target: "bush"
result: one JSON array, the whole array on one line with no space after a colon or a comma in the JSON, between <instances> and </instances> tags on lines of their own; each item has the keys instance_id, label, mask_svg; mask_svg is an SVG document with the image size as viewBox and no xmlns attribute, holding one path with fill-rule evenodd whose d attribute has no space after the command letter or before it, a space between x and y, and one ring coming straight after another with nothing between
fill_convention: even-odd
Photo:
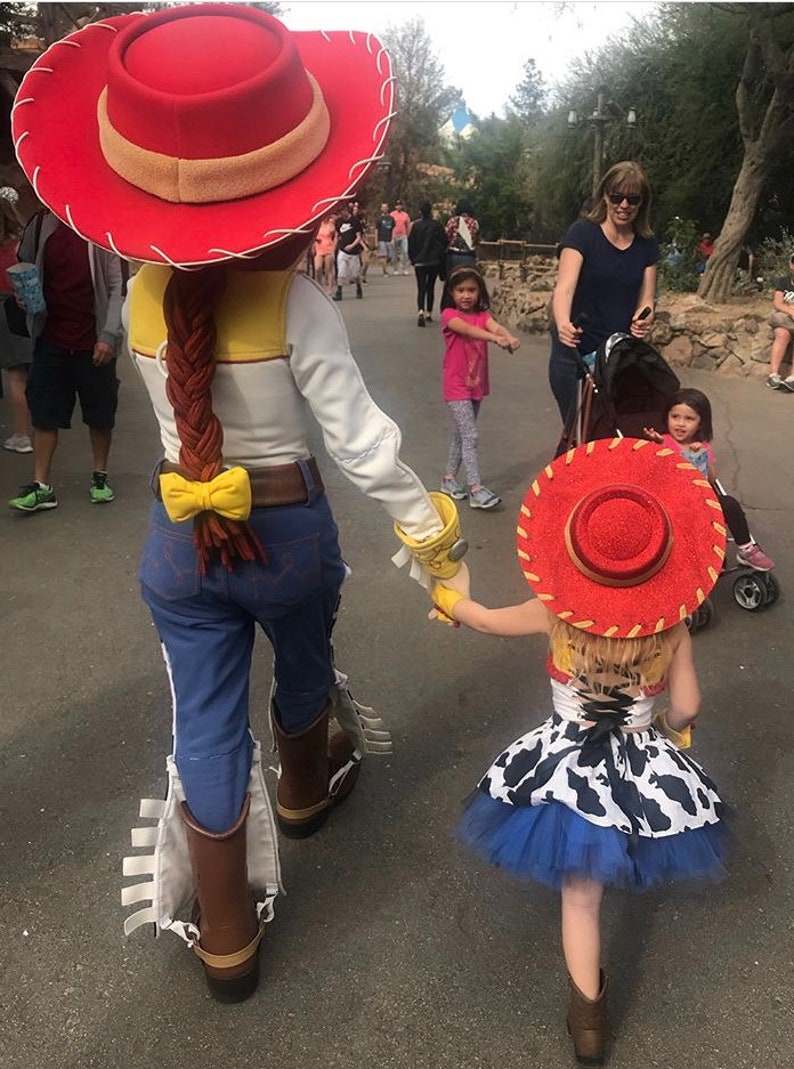
<instances>
[{"instance_id":1,"label":"bush","mask_svg":"<svg viewBox=\"0 0 794 1069\"><path fill-rule=\"evenodd\" d=\"M763 277L765 288L769 289L773 287L777 279L788 274L790 258L794 253L794 235L786 229L782 228L777 238L769 237L764 239L759 248L754 273Z\"/></svg>"},{"instance_id":2,"label":"bush","mask_svg":"<svg viewBox=\"0 0 794 1069\"><path fill-rule=\"evenodd\" d=\"M660 255L659 276L661 288L678 292L693 292L697 289L699 277L696 271L700 258L697 245L700 234L694 222L676 216L670 226L668 240L660 245Z\"/></svg>"}]
</instances>

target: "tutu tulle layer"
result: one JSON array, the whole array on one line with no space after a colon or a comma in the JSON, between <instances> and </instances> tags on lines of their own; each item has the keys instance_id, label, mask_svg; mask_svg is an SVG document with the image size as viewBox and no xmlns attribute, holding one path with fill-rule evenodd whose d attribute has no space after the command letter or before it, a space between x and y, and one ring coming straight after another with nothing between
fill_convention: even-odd
<instances>
[{"instance_id":1,"label":"tutu tulle layer","mask_svg":"<svg viewBox=\"0 0 794 1069\"><path fill-rule=\"evenodd\" d=\"M641 890L680 880L696 879L719 880L724 874L724 862L728 847L728 832L724 821L659 837L629 835L614 828L592 824L564 805L556 801L534 806L512 806L478 790L468 799L459 827L459 834L463 841L491 864L508 870L518 877L533 879L558 889L566 876L586 877L605 884Z\"/></svg>"}]
</instances>

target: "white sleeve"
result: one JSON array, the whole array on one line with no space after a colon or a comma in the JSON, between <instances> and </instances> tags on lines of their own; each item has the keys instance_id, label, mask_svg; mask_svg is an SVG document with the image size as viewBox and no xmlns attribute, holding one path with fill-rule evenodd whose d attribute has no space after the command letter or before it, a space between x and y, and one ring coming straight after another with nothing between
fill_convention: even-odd
<instances>
[{"instance_id":1,"label":"white sleeve","mask_svg":"<svg viewBox=\"0 0 794 1069\"><path fill-rule=\"evenodd\" d=\"M400 458L401 433L398 427L373 401L351 352L348 337L339 312L317 286L303 275L297 275L293 282L287 302L287 338L291 370L298 389L306 399L321 428L327 452L347 478L366 494L380 503L391 517L413 538L422 539L438 532L442 525L425 488L417 476Z\"/></svg>"}]
</instances>

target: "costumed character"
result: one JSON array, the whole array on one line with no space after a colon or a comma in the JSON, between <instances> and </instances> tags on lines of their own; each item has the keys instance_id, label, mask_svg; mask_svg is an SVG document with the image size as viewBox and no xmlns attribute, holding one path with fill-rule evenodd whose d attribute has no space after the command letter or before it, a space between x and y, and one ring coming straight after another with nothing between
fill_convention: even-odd
<instances>
[{"instance_id":1,"label":"costumed character","mask_svg":"<svg viewBox=\"0 0 794 1069\"><path fill-rule=\"evenodd\" d=\"M153 481L155 500L140 572L141 586L161 640L174 698L174 743L166 801L143 801L140 816L156 823L133 831L133 846L150 851L125 860L125 875L152 877L123 890L123 903L147 903L126 921L126 932L148 922L181 935L201 958L212 994L223 1001L240 1001L256 989L260 938L281 884L275 826L294 838L312 834L354 785L363 753L390 750L389 736L372 712L355 703L332 658L331 633L345 571L320 471L308 445L307 412L317 418L329 454L349 480L385 507L407 547L417 578L454 574L463 545L447 498L437 505L399 455L400 429L373 403L353 358L341 317L317 285L291 270L312 243L319 222L354 192L382 156L393 111L393 79L388 55L376 38L364 33L291 33L274 17L251 7L208 4L111 17L56 43L27 73L15 103L12 126L18 156L40 199L82 236L144 265L131 283L125 311L129 347L158 417L164 457ZM269 637L275 656L271 717L280 762L275 820L264 788L258 747L248 726L249 672L256 624Z\"/></svg>"},{"instance_id":2,"label":"costumed character","mask_svg":"<svg viewBox=\"0 0 794 1069\"><path fill-rule=\"evenodd\" d=\"M630 438L593 441L561 456L540 473L528 491L518 517L517 537L520 566L536 597L521 604L492 610L439 583L433 595L444 617L488 634L509 635L547 634L553 711L549 719L511 744L495 759L464 809L462 839L494 865L562 890L562 948L571 982L568 1027L580 1065L603 1064L607 1017L607 979L600 960L600 907L605 884L641 889L674 880L721 877L727 844L725 807L709 777L684 750L701 701L685 619L702 603L717 580L724 559L726 532L719 503L711 484L673 450ZM654 719L654 696L667 689L670 711Z\"/></svg>"}]
</instances>

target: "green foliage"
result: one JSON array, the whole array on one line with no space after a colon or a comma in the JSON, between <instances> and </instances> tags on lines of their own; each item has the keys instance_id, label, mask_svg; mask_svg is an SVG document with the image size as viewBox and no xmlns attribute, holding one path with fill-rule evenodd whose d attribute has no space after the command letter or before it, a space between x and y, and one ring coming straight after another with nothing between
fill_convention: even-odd
<instances>
[{"instance_id":1,"label":"green foliage","mask_svg":"<svg viewBox=\"0 0 794 1069\"><path fill-rule=\"evenodd\" d=\"M454 166L459 191L463 189L475 207L482 240L525 239L530 237L533 206L531 187L531 148L522 123L515 115L505 119L492 116L482 121L468 139L459 141L454 154Z\"/></svg>"},{"instance_id":2,"label":"green foliage","mask_svg":"<svg viewBox=\"0 0 794 1069\"><path fill-rule=\"evenodd\" d=\"M0 45L8 46L13 38L23 38L33 34L36 15L36 5L25 3L0 3Z\"/></svg>"},{"instance_id":3,"label":"green foliage","mask_svg":"<svg viewBox=\"0 0 794 1069\"><path fill-rule=\"evenodd\" d=\"M533 58L529 58L524 65L524 76L508 104L508 113L512 113L527 126L537 125L541 120L544 113L547 93L543 79Z\"/></svg>"},{"instance_id":4,"label":"green foliage","mask_svg":"<svg viewBox=\"0 0 794 1069\"><path fill-rule=\"evenodd\" d=\"M659 276L660 288L680 292L693 292L697 289L698 277L696 270L700 257L697 247L700 231L694 222L690 220L674 217L669 226L667 242L660 243L660 255Z\"/></svg>"},{"instance_id":5,"label":"green foliage","mask_svg":"<svg viewBox=\"0 0 794 1069\"><path fill-rule=\"evenodd\" d=\"M415 205L425 195L426 177L418 165L437 163L441 155L439 131L460 99L460 91L445 84L444 68L435 55L435 49L422 20L418 18L387 30L382 36L391 56L397 83L397 109L388 149L389 172L386 188L409 205Z\"/></svg>"},{"instance_id":6,"label":"green foliage","mask_svg":"<svg viewBox=\"0 0 794 1069\"><path fill-rule=\"evenodd\" d=\"M777 279L789 273L789 263L794 251L794 233L782 227L776 235L765 238L759 246L754 272L763 277L766 287L774 286Z\"/></svg>"}]
</instances>

